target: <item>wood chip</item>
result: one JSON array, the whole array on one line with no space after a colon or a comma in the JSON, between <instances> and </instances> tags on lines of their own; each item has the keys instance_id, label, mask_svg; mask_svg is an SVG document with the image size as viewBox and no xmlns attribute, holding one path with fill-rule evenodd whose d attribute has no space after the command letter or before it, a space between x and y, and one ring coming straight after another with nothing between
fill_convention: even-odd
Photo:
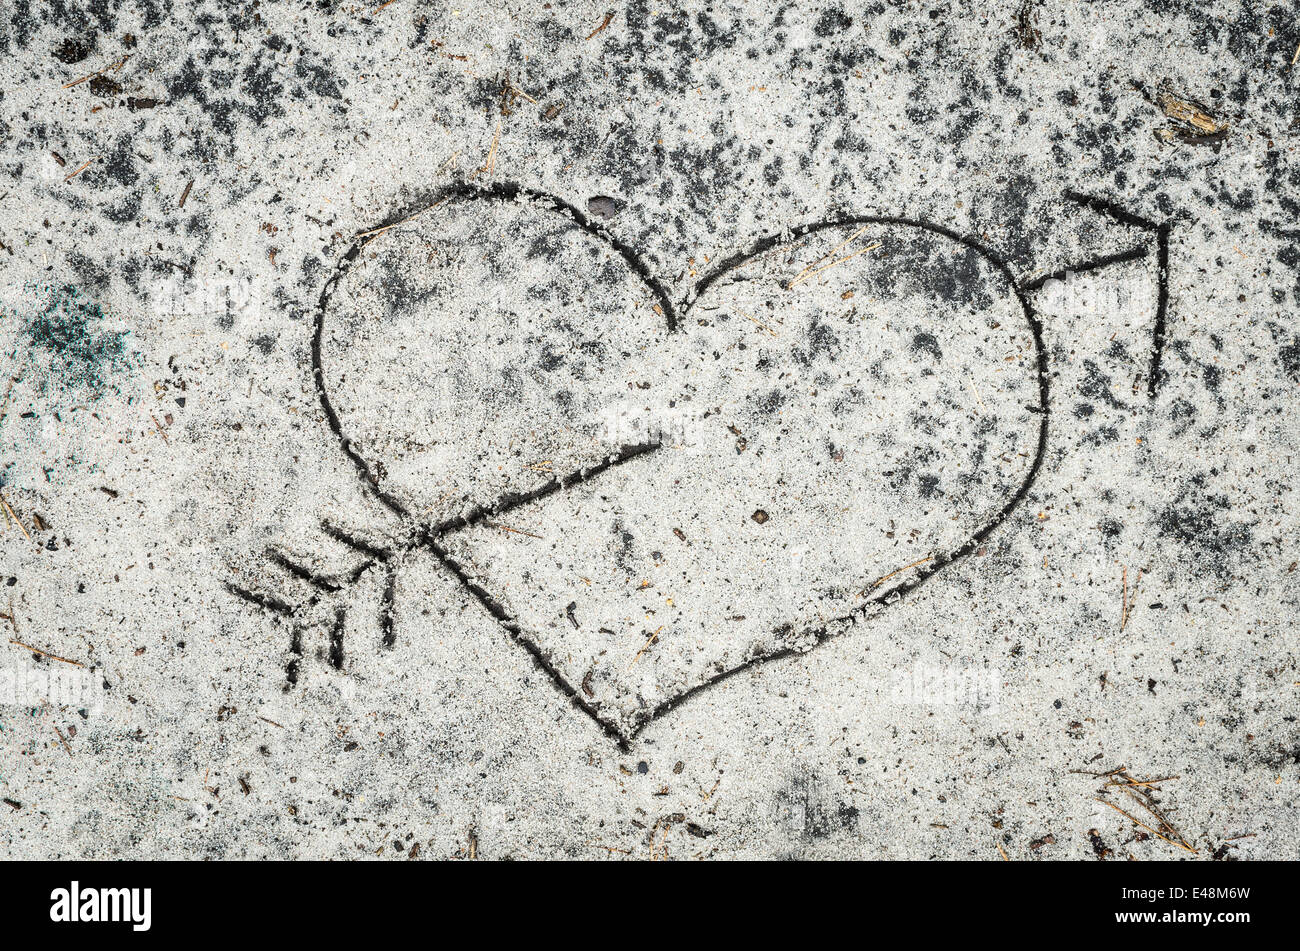
<instances>
[{"instance_id":1,"label":"wood chip","mask_svg":"<svg viewBox=\"0 0 1300 951\"><path fill-rule=\"evenodd\" d=\"M1196 104L1173 96L1167 93L1161 93L1156 99L1167 117L1185 123L1205 135L1211 135L1226 131L1227 125L1216 121L1209 113Z\"/></svg>"},{"instance_id":2,"label":"wood chip","mask_svg":"<svg viewBox=\"0 0 1300 951\"><path fill-rule=\"evenodd\" d=\"M590 40L608 28L614 17L614 13L609 11L605 16L602 22L585 39Z\"/></svg>"}]
</instances>

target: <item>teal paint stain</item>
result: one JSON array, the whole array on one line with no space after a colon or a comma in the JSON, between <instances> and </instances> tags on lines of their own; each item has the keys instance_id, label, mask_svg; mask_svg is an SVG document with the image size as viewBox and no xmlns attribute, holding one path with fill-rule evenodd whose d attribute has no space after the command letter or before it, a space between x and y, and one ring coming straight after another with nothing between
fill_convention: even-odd
<instances>
[{"instance_id":1,"label":"teal paint stain","mask_svg":"<svg viewBox=\"0 0 1300 951\"><path fill-rule=\"evenodd\" d=\"M130 333L113 329L103 306L71 285L26 285L30 303L13 308L0 308L0 324L13 328L12 349L0 355L9 365L8 371L0 374L0 400L5 408L0 417L0 489L18 479L27 486L41 478L50 483L54 467L19 475L18 459L31 456L32 444L39 445L42 459L49 459L41 432L49 417L60 424L111 390L117 392L111 377L138 364L140 355L128 349ZM17 384L25 379L29 399L19 400ZM75 456L59 461L61 467L76 464Z\"/></svg>"},{"instance_id":2,"label":"teal paint stain","mask_svg":"<svg viewBox=\"0 0 1300 951\"><path fill-rule=\"evenodd\" d=\"M93 398L103 393L112 374L133 365L134 356L127 348L128 332L105 329L105 313L101 304L87 298L72 285L44 287L38 294L37 309L24 321L23 330L29 340L32 356L49 371L42 389L52 381L62 390Z\"/></svg>"}]
</instances>

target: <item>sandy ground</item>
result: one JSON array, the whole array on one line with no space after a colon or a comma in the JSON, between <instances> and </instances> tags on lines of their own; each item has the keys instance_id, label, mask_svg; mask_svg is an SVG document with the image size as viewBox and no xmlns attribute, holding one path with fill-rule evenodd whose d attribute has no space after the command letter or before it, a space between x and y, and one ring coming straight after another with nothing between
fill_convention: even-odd
<instances>
[{"instance_id":1,"label":"sandy ground","mask_svg":"<svg viewBox=\"0 0 1300 951\"><path fill-rule=\"evenodd\" d=\"M1299 15L1286 3L1003 2L971 12L961 4L595 6L588 4L66 4L5 1L0 6L1 508L0 855L22 858L710 858L1245 859L1298 857L1296 415L1300 368Z\"/></svg>"}]
</instances>

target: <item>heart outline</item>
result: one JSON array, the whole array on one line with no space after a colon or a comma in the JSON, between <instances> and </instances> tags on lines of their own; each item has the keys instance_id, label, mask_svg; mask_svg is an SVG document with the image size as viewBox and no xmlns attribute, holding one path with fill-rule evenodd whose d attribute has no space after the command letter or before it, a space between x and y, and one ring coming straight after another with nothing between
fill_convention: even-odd
<instances>
[{"instance_id":1,"label":"heart outline","mask_svg":"<svg viewBox=\"0 0 1300 951\"><path fill-rule=\"evenodd\" d=\"M844 615L806 632L813 643L798 649L788 646L765 650L661 702L638 719L631 731L625 731L600 713L558 669L544 648L516 623L502 604L481 586L440 544L440 538L503 512L596 477L609 468L658 449L657 443L625 446L604 463L552 479L530 492L504 494L495 502L435 525L413 525L406 547L427 549L433 554L574 704L625 750L648 725L705 690L759 664L805 654L841 633L873 608L895 604L945 568L969 556L1018 509L1034 485L1045 459L1050 413L1047 357L1040 319L1006 262L982 243L955 230L920 219L897 216L856 215L816 221L767 235L713 266L686 294L680 306L674 305L666 290L636 250L597 224L573 204L557 196L512 183L475 184L466 181L436 192L425 207L358 233L358 241L343 255L335 272L323 287L314 322L311 355L314 384L328 425L370 492L408 527L415 521L404 505L381 487L377 474L353 446L326 391L323 352L324 328L331 293L367 244L381 234L452 201L534 202L570 219L572 224L615 251L656 299L670 334L682 331L682 319L706 291L730 272L778 246L833 228L874 225L915 227L972 249L1003 276L1015 296L1033 341L1039 405L1027 408L1039 415L1038 435L1032 461L1023 479L1001 508L954 549L936 554L911 577L864 601Z\"/></svg>"}]
</instances>

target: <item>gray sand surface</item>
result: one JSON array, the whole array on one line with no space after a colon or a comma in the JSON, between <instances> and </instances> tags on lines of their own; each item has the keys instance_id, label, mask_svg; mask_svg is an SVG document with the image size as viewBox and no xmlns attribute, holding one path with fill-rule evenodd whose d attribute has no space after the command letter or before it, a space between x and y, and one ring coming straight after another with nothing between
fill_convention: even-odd
<instances>
[{"instance_id":1,"label":"gray sand surface","mask_svg":"<svg viewBox=\"0 0 1300 951\"><path fill-rule=\"evenodd\" d=\"M0 2L0 520L0 856L16 858L708 858L1247 859L1300 857L1296 501L1300 381L1300 11L1285 3L1191 2L662 5L340 3L26 3Z\"/></svg>"}]
</instances>

